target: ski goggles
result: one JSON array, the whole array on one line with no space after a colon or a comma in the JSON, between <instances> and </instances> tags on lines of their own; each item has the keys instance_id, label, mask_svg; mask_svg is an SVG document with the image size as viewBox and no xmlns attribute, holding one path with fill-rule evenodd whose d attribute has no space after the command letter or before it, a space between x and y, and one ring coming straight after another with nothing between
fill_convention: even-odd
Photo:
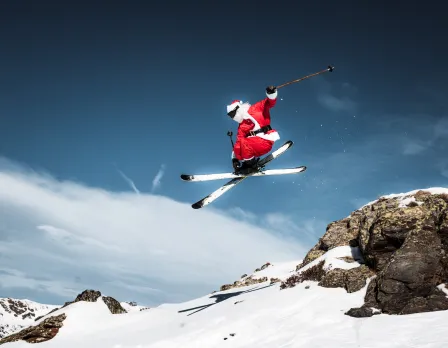
<instances>
[{"instance_id":1,"label":"ski goggles","mask_svg":"<svg viewBox=\"0 0 448 348\"><path fill-rule=\"evenodd\" d=\"M233 119L235 116L240 106L238 104L233 110L227 113L228 116Z\"/></svg>"}]
</instances>

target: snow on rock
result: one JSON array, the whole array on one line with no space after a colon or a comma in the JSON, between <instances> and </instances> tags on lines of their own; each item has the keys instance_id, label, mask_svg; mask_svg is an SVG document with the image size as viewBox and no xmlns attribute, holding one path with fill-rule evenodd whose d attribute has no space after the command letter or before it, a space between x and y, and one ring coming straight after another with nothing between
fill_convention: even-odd
<instances>
[{"instance_id":1,"label":"snow on rock","mask_svg":"<svg viewBox=\"0 0 448 348\"><path fill-rule=\"evenodd\" d=\"M357 210L360 210L368 206L370 206L376 203L380 200L392 199L396 199L399 203L401 207L406 207L409 203L414 202L419 202L415 198L416 194L418 196L419 193L427 193L433 195L448 194L448 188L438 187L432 187L425 189L418 189L414 190L404 193L399 193L384 195L379 197L379 199L370 202L366 204Z\"/></svg>"},{"instance_id":2,"label":"snow on rock","mask_svg":"<svg viewBox=\"0 0 448 348\"><path fill-rule=\"evenodd\" d=\"M25 299L0 298L0 339L12 333L20 330L33 324L36 318L38 318L46 314L52 310L59 307L58 306L46 304L42 304Z\"/></svg>"},{"instance_id":3,"label":"snow on rock","mask_svg":"<svg viewBox=\"0 0 448 348\"><path fill-rule=\"evenodd\" d=\"M365 286L370 278L374 276L374 272L364 265L353 259L353 249L349 246L341 246L333 249L304 266L299 268L296 273L283 280L280 287L282 289L295 287L297 283L302 283L308 280L317 281L319 286L330 288L344 288L348 293L357 292Z\"/></svg>"},{"instance_id":4,"label":"snow on rock","mask_svg":"<svg viewBox=\"0 0 448 348\"><path fill-rule=\"evenodd\" d=\"M60 307L54 306L49 311L45 311L41 316L35 318L25 326L18 327L14 332L9 331L0 341L1 344L23 340L29 343L38 343L51 340L58 334L60 329L64 327L66 333L68 332L81 322L87 327L83 331L90 330L95 331L100 328L98 321L103 320L103 317L121 315L128 313L117 300L109 296L103 296L100 291L92 290L85 290L76 297L74 301L67 302ZM137 312L148 308L141 306L126 304L135 309L129 312ZM69 324L67 329L66 323Z\"/></svg>"},{"instance_id":5,"label":"snow on rock","mask_svg":"<svg viewBox=\"0 0 448 348\"><path fill-rule=\"evenodd\" d=\"M279 265L268 262L258 268L250 275L246 274L242 275L241 279L237 280L232 284L225 284L220 287L220 291L228 290L234 288L242 287L260 283L268 282L268 281L272 283L280 281L282 277L292 273L297 265L297 261L292 262L280 263Z\"/></svg>"},{"instance_id":6,"label":"snow on rock","mask_svg":"<svg viewBox=\"0 0 448 348\"><path fill-rule=\"evenodd\" d=\"M408 314L444 310L448 310L448 300L438 286L448 280L448 189L435 188L427 190L415 190L405 194L386 196L353 212L346 218L329 224L326 232L306 255L303 262L298 268L302 268L334 249L344 245L349 246L353 252L353 257L365 265L352 272L333 271L331 284L343 284L347 291L354 291L365 281L370 280L363 306L359 308L354 308L348 313L355 316L372 316L371 308L375 308L384 313L393 314ZM295 279L289 279L287 286L291 286L303 278L298 275ZM359 277L350 285L347 280ZM321 285L327 282L322 280ZM354 288L350 289L354 283Z\"/></svg>"},{"instance_id":7,"label":"snow on rock","mask_svg":"<svg viewBox=\"0 0 448 348\"><path fill-rule=\"evenodd\" d=\"M136 302L120 302L121 306L125 309L125 311L129 313L132 312L136 312L144 310L150 309L149 307L145 306L138 305Z\"/></svg>"}]
</instances>

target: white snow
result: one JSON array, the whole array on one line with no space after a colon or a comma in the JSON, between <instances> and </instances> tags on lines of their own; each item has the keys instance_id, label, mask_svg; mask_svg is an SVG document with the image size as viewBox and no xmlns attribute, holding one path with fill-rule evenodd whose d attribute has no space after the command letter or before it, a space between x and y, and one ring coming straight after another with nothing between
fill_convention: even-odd
<instances>
[{"instance_id":1,"label":"white snow","mask_svg":"<svg viewBox=\"0 0 448 348\"><path fill-rule=\"evenodd\" d=\"M448 194L448 188L438 187L432 187L430 188L413 190L405 193L400 193L390 194L382 196L379 197L388 199L393 198L399 198L399 207L405 207L411 202L416 202L420 205L420 202L416 201L414 197L407 197L410 196L415 195L418 191L422 191L431 193L432 194ZM365 207L373 204L377 202L378 202L379 199L372 201L364 205L360 208L357 210L360 210Z\"/></svg>"},{"instance_id":2,"label":"white snow","mask_svg":"<svg viewBox=\"0 0 448 348\"><path fill-rule=\"evenodd\" d=\"M416 200L415 197L407 197L409 198L404 198L400 199L398 207L401 208L407 207L411 202L414 202L421 206L422 202Z\"/></svg>"},{"instance_id":3,"label":"white snow","mask_svg":"<svg viewBox=\"0 0 448 348\"><path fill-rule=\"evenodd\" d=\"M143 310L148 309L148 307L140 305L132 305L127 302L120 302L120 305L128 312L137 312Z\"/></svg>"},{"instance_id":4,"label":"white snow","mask_svg":"<svg viewBox=\"0 0 448 348\"><path fill-rule=\"evenodd\" d=\"M111 315L101 299L96 303L79 302L57 311L53 315L65 312L67 317L63 327L54 339L39 344L39 347L92 348L191 348L238 347L251 348L342 347L346 348L365 347L373 348L416 347L445 347L448 343L448 331L446 327L448 311L443 311L402 316L379 314L369 318L354 318L344 315L349 308L362 306L367 285L359 292L348 294L343 288L321 288L315 282L307 281L292 288L280 290L280 282L270 286L269 282L210 294L184 303L168 304L142 311L133 311L127 314ZM340 247L331 250L302 269L308 268L324 259L326 268L350 268L360 266L357 262L348 263L338 258L351 255L354 248ZM252 275L257 278L264 276L286 279L301 260L287 263L273 263L265 269ZM5 348L28 348L29 344L25 342L6 343Z\"/></svg>"},{"instance_id":5,"label":"white snow","mask_svg":"<svg viewBox=\"0 0 448 348\"><path fill-rule=\"evenodd\" d=\"M250 274L246 277L242 278L242 280L246 279L251 276L253 279L259 279L264 277L271 278L278 278L287 277L291 275L295 272L296 267L301 261L302 260L298 261L288 262L278 263L278 264L274 262L272 263L264 269L260 271Z\"/></svg>"},{"instance_id":6,"label":"white snow","mask_svg":"<svg viewBox=\"0 0 448 348\"><path fill-rule=\"evenodd\" d=\"M444 293L448 295L448 289L446 285L445 284L441 284L437 287L444 292Z\"/></svg>"}]
</instances>

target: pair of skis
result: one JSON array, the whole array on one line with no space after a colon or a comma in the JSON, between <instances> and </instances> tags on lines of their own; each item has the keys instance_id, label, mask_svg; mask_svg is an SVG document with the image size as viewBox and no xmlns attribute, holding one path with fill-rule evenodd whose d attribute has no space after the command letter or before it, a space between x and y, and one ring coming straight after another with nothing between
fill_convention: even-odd
<instances>
[{"instance_id":1,"label":"pair of skis","mask_svg":"<svg viewBox=\"0 0 448 348\"><path fill-rule=\"evenodd\" d=\"M257 165L258 169L253 172L246 174L225 173L192 175L188 174L182 174L181 179L185 181L192 182L226 179L232 179L216 190L192 205L192 209L199 209L211 203L223 194L233 188L247 178L253 176L265 176L274 175L295 174L303 172L306 170L306 166L301 166L293 168L283 169L277 169L265 170L264 166L281 155L293 146L293 141L288 141L278 149L259 161Z\"/></svg>"}]
</instances>

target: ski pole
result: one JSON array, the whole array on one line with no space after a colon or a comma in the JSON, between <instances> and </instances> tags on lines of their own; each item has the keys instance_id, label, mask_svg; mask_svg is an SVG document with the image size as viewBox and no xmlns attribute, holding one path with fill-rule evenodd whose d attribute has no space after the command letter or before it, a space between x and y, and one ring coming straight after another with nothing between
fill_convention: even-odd
<instances>
[{"instance_id":1,"label":"ski pole","mask_svg":"<svg viewBox=\"0 0 448 348\"><path fill-rule=\"evenodd\" d=\"M234 145L232 137L233 133L230 131L228 131L227 134L229 136L232 146L232 150L234 147Z\"/></svg>"},{"instance_id":2,"label":"ski pole","mask_svg":"<svg viewBox=\"0 0 448 348\"><path fill-rule=\"evenodd\" d=\"M277 90L278 89L291 84L302 81L308 78L324 73L330 71L328 72L332 72L334 70L334 66L329 65L327 69L311 74L306 76L283 84L279 86L277 86Z\"/></svg>"}]
</instances>

